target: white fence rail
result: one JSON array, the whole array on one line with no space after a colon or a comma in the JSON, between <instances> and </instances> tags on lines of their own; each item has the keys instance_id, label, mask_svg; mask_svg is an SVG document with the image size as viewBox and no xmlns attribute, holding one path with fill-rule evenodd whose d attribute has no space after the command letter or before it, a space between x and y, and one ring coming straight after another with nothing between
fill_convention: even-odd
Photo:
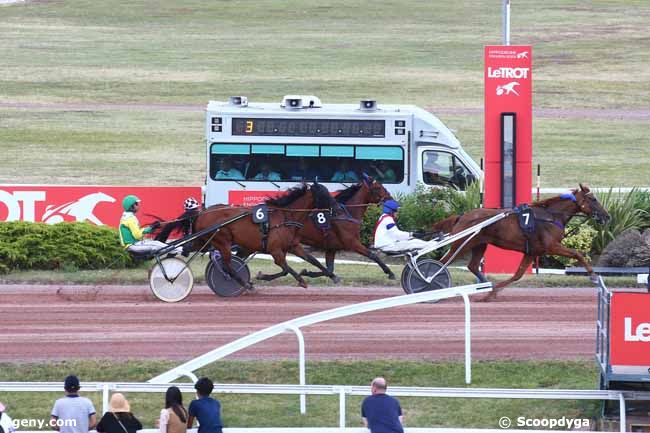
<instances>
[{"instance_id":1,"label":"white fence rail","mask_svg":"<svg viewBox=\"0 0 650 433\"><path fill-rule=\"evenodd\" d=\"M509 389L471 388L402 387L390 387L390 394L397 397L444 398L484 398L517 399L572 400L611 400L619 402L621 417L621 432L625 431L625 418L626 400L650 400L650 393L646 392L601 390ZM253 428L232 428L224 429L224 433L281 432L310 433L323 432L368 433L364 428L346 428L347 396L367 396L370 392L369 386L319 385L279 385L257 384L216 384L214 392L218 394L313 395L337 395L339 399L339 428L292 429L288 428L277 429ZM82 389L86 392L101 392L103 396L103 412L107 412L110 392L137 393L153 393L164 394L169 385L178 386L182 392L195 394L193 384L111 383L99 382L83 382ZM62 392L62 384L59 382L0 382L0 392ZM498 430L484 429L456 429L408 428L406 433L472 431L484 433ZM146 433L154 433L154 431L145 430Z\"/></svg>"}]
</instances>

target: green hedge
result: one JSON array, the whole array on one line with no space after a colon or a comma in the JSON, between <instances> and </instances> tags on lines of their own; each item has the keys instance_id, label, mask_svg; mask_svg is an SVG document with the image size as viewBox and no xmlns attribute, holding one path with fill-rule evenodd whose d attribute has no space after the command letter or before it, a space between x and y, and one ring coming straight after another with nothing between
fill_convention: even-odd
<instances>
[{"instance_id":1,"label":"green hedge","mask_svg":"<svg viewBox=\"0 0 650 433\"><path fill-rule=\"evenodd\" d=\"M133 261L120 245L118 234L115 229L104 226L97 226L86 223L60 223L52 225L40 223L18 222L2 222L0 226L0 273L6 273L12 270L43 270L64 269L68 270L118 268L130 267L134 265Z\"/></svg>"}]
</instances>

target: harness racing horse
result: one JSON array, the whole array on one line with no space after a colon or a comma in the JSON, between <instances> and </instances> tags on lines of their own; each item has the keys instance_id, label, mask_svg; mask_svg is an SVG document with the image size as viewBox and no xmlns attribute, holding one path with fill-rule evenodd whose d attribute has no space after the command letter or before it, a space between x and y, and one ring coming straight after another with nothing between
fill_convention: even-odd
<instances>
[{"instance_id":1,"label":"harness racing horse","mask_svg":"<svg viewBox=\"0 0 650 433\"><path fill-rule=\"evenodd\" d=\"M590 216L599 224L605 224L609 219L609 215L589 189L581 184L579 188L569 193L530 204L535 225L535 230L527 236L520 227L517 214L513 210L499 209L475 209L460 216L452 216L434 225L432 229L447 232L452 235L504 212L510 213L507 217L491 225L485 227L473 238L463 246L463 239L453 243L450 249L441 260L445 266L467 251L471 251L471 259L467 267L482 282L488 281L478 267L489 243L500 248L522 252L524 255L516 272L512 277L496 284L493 291L483 299L490 300L496 298L498 291L509 284L520 279L536 257L544 255L557 255L575 259L586 269L593 282L596 278L591 266L578 251L564 246L560 243L565 236L565 228L573 216L581 213Z\"/></svg>"},{"instance_id":2,"label":"harness racing horse","mask_svg":"<svg viewBox=\"0 0 650 433\"><path fill-rule=\"evenodd\" d=\"M335 198L336 202L335 214L331 220L330 227L324 230L318 227L311 221L305 224L301 232L301 243L325 250L326 269L333 274L335 254L339 251L352 251L369 258L376 262L390 279L395 279L395 275L385 263L372 251L362 244L360 238L361 222L369 204L377 204L391 198L390 193L378 182L371 177L364 175L362 181L343 190L339 191ZM299 274L312 278L327 275L322 272L311 272L304 269Z\"/></svg>"},{"instance_id":3,"label":"harness racing horse","mask_svg":"<svg viewBox=\"0 0 650 433\"><path fill-rule=\"evenodd\" d=\"M194 243L204 242L212 236L211 245L220 252L226 272L247 290L253 289L250 281L242 281L231 266L231 246L237 244L244 250L252 252L267 252L273 257L275 264L282 268L284 275L291 274L303 288L308 286L302 277L287 264L286 255L289 251L309 262L327 271L317 260L305 252L300 244L299 232L311 209L330 209L334 202L325 186L317 184L304 185L289 189L285 195L264 201L268 208L268 230L265 234L261 226L253 221L250 208L240 207L228 207L217 205L210 207L195 217L193 228L195 232L230 220L241 215L250 215L224 225L213 235L208 235ZM337 278L328 271L326 275L333 279Z\"/></svg>"}]
</instances>

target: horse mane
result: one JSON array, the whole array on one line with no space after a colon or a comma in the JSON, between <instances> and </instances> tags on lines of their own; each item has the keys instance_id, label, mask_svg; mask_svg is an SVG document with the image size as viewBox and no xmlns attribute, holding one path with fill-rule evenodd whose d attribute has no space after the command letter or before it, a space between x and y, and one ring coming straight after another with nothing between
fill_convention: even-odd
<instances>
[{"instance_id":1,"label":"horse mane","mask_svg":"<svg viewBox=\"0 0 650 433\"><path fill-rule=\"evenodd\" d=\"M337 191L338 193L335 198L338 203L342 203L344 204L354 196L358 191L363 184L359 183L354 185L353 185L341 190Z\"/></svg>"},{"instance_id":2,"label":"horse mane","mask_svg":"<svg viewBox=\"0 0 650 433\"><path fill-rule=\"evenodd\" d=\"M564 200L567 200L561 196L556 196L550 198L534 202L533 205L534 206L540 207L547 208L554 204ZM577 190L571 190L574 195L577 193Z\"/></svg>"},{"instance_id":3,"label":"horse mane","mask_svg":"<svg viewBox=\"0 0 650 433\"><path fill-rule=\"evenodd\" d=\"M332 209L336 202L332 197L327 188L321 184L317 183L313 183L311 187L314 203L314 207L317 209Z\"/></svg>"},{"instance_id":4,"label":"horse mane","mask_svg":"<svg viewBox=\"0 0 650 433\"><path fill-rule=\"evenodd\" d=\"M265 201L266 204L278 207L285 207L297 200L299 198L305 195L308 189L308 184L303 184L300 186L294 187L287 190L287 193L275 198L267 198Z\"/></svg>"}]
</instances>

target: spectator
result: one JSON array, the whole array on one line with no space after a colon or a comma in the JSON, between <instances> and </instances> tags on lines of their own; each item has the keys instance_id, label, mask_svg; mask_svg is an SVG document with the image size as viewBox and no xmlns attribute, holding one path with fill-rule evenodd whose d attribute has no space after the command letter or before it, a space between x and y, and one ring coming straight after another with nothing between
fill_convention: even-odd
<instances>
[{"instance_id":1,"label":"spectator","mask_svg":"<svg viewBox=\"0 0 650 433\"><path fill-rule=\"evenodd\" d=\"M0 431L3 431L5 433L13 433L15 430L11 417L5 413L6 408L0 401Z\"/></svg>"},{"instance_id":2,"label":"spectator","mask_svg":"<svg viewBox=\"0 0 650 433\"><path fill-rule=\"evenodd\" d=\"M332 182L357 182L359 179L358 175L356 174L354 170L350 169L350 165L348 159L342 159L340 163L340 167L334 174L331 179Z\"/></svg>"},{"instance_id":3,"label":"spectator","mask_svg":"<svg viewBox=\"0 0 650 433\"><path fill-rule=\"evenodd\" d=\"M372 171L372 175L381 183L393 183L396 181L397 177L394 170L387 165L386 161L380 160L375 163L370 163L369 167Z\"/></svg>"},{"instance_id":4,"label":"spectator","mask_svg":"<svg viewBox=\"0 0 650 433\"><path fill-rule=\"evenodd\" d=\"M216 172L215 177L216 180L224 179L243 180L244 178L243 174L235 168L233 168L231 159L228 157L223 157L220 162L220 169Z\"/></svg>"},{"instance_id":5,"label":"spectator","mask_svg":"<svg viewBox=\"0 0 650 433\"><path fill-rule=\"evenodd\" d=\"M398 400L386 394L387 386L386 380L381 377L376 377L371 384L371 396L365 398L362 404L362 419L365 426L370 429L370 433L403 433L402 423L403 419L402 411Z\"/></svg>"},{"instance_id":6,"label":"spectator","mask_svg":"<svg viewBox=\"0 0 650 433\"><path fill-rule=\"evenodd\" d=\"M197 394L197 399L192 401L189 406L189 417L187 421L187 427L192 428L195 417L199 424L198 433L222 433L222 425L220 412L221 408L219 401L210 397L214 387L212 381L206 377L202 377L196 382L195 387Z\"/></svg>"},{"instance_id":7,"label":"spectator","mask_svg":"<svg viewBox=\"0 0 650 433\"><path fill-rule=\"evenodd\" d=\"M265 162L261 165L261 169L253 179L254 180L280 181L281 177L279 173L271 171L271 166L269 162Z\"/></svg>"},{"instance_id":8,"label":"spectator","mask_svg":"<svg viewBox=\"0 0 650 433\"><path fill-rule=\"evenodd\" d=\"M182 398L182 394L179 388L175 386L171 386L167 390L165 398L165 408L161 410L159 422L159 429L160 433L186 433L187 430L188 414L187 410L183 407Z\"/></svg>"},{"instance_id":9,"label":"spectator","mask_svg":"<svg viewBox=\"0 0 650 433\"><path fill-rule=\"evenodd\" d=\"M300 157L298 160L298 165L296 169L292 172L291 176L291 180L296 181L311 181L315 180L318 176L318 172L310 167L308 162L305 157Z\"/></svg>"},{"instance_id":10,"label":"spectator","mask_svg":"<svg viewBox=\"0 0 650 433\"><path fill-rule=\"evenodd\" d=\"M135 433L142 428L142 424L131 412L129 403L121 393L116 393L111 396L109 411L105 413L97 425L96 430L101 433Z\"/></svg>"},{"instance_id":11,"label":"spectator","mask_svg":"<svg viewBox=\"0 0 650 433\"><path fill-rule=\"evenodd\" d=\"M52 428L63 433L87 433L96 426L96 412L92 402L87 398L79 396L80 384L78 377L74 375L70 375L65 378L64 385L65 397L56 400L51 413L51 420ZM61 425L57 424L57 420L60 420Z\"/></svg>"}]
</instances>

